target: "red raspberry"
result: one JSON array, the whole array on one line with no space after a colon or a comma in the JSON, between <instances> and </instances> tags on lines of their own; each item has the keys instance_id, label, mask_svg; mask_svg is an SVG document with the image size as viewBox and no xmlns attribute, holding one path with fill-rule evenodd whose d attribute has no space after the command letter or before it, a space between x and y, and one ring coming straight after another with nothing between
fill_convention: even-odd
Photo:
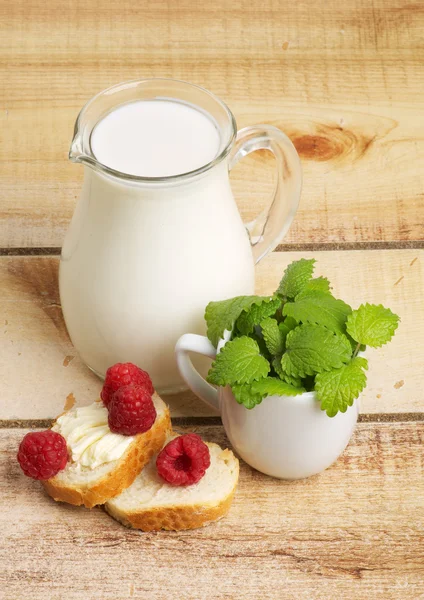
<instances>
[{"instance_id":1,"label":"red raspberry","mask_svg":"<svg viewBox=\"0 0 424 600\"><path fill-rule=\"evenodd\" d=\"M26 434L20 444L17 456L18 461L25 475L38 480L47 480L56 475L60 470L64 469L67 463L68 457L66 441L64 437L58 433L50 430L39 432L33 432Z\"/></svg>"},{"instance_id":2,"label":"red raspberry","mask_svg":"<svg viewBox=\"0 0 424 600\"><path fill-rule=\"evenodd\" d=\"M162 450L157 457L156 464L158 474L169 483L176 486L187 486L196 483L204 476L207 469L210 465L210 453L208 447L197 434L186 434L178 437L169 442Z\"/></svg>"},{"instance_id":3,"label":"red raspberry","mask_svg":"<svg viewBox=\"0 0 424 600\"><path fill-rule=\"evenodd\" d=\"M153 384L150 377L147 372L144 371L132 363L117 363L109 368L106 373L104 384L101 393L101 398L107 407L114 393L121 387L129 385L139 385L145 387L149 392L151 396L154 392Z\"/></svg>"},{"instance_id":4,"label":"red raspberry","mask_svg":"<svg viewBox=\"0 0 424 600\"><path fill-rule=\"evenodd\" d=\"M108 406L109 415L108 420L109 426L112 432L118 433L131 436L148 431L152 426L156 418L156 410L150 393L144 386L136 385L128 385L121 388L115 392Z\"/></svg>"}]
</instances>

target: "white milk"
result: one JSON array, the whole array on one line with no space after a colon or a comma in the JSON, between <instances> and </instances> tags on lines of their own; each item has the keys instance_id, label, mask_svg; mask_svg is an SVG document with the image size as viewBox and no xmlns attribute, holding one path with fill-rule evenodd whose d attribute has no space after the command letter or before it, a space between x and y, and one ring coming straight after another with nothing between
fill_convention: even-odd
<instances>
[{"instance_id":1,"label":"white milk","mask_svg":"<svg viewBox=\"0 0 424 600\"><path fill-rule=\"evenodd\" d=\"M189 172L208 164L217 156L220 145L220 134L213 120L200 111L182 102L162 100L145 100L130 103L122 106L109 113L95 128L91 140L92 150L98 160L107 166L127 174L149 177L160 177L176 175Z\"/></svg>"},{"instance_id":2,"label":"white milk","mask_svg":"<svg viewBox=\"0 0 424 600\"><path fill-rule=\"evenodd\" d=\"M209 301L254 293L254 267L249 239L235 203L229 181L227 158L200 176L170 184L139 184L107 176L86 167L83 190L62 250L60 273L60 289L63 312L72 341L84 361L102 376L108 367L118 361L132 361L148 371L159 391L184 388L176 366L173 349L177 340L185 332L205 334L204 309ZM111 113L94 131L92 145L100 161L127 172L155 176L189 171L213 159L219 147L219 135L213 122L200 112L180 103L145 101L126 105ZM179 115L177 123L169 117Z\"/></svg>"}]
</instances>

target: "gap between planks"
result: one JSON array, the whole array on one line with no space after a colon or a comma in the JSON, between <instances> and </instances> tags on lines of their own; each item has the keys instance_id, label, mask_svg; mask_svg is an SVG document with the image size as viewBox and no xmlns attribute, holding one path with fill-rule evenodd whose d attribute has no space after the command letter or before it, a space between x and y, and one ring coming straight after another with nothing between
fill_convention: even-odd
<instances>
[{"instance_id":1,"label":"gap between planks","mask_svg":"<svg viewBox=\"0 0 424 600\"><path fill-rule=\"evenodd\" d=\"M274 252L311 251L338 251L361 250L385 250L420 249L424 249L424 240L411 240L407 241L390 241L376 242L372 241L366 242L336 242L314 243L303 243L297 244L295 243L281 244L276 247ZM60 247L15 247L6 248L0 248L0 256L45 256L43 255L53 256L60 255L61 251Z\"/></svg>"},{"instance_id":2,"label":"gap between planks","mask_svg":"<svg viewBox=\"0 0 424 600\"><path fill-rule=\"evenodd\" d=\"M424 421L424 413L394 413L374 414L359 414L358 423L388 423L419 422ZM54 419L0 419L0 429L19 429L46 428L52 425ZM222 422L220 417L172 417L173 426L181 427L221 426Z\"/></svg>"}]
</instances>

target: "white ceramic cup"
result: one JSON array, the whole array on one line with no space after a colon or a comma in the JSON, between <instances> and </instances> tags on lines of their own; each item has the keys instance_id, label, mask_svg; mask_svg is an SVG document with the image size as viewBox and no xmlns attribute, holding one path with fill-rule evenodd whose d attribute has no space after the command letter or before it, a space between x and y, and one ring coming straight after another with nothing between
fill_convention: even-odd
<instances>
[{"instance_id":1,"label":"white ceramic cup","mask_svg":"<svg viewBox=\"0 0 424 600\"><path fill-rule=\"evenodd\" d=\"M211 407L219 411L227 435L233 447L243 460L259 471L271 476L284 479L301 479L321 472L337 460L348 444L358 419L359 407L358 399L345 413L339 413L330 419L322 410L314 392L309 392L296 396L270 396L265 398L262 403L250 410L237 403L229 386L217 389L204 380L194 367L189 356L190 351L215 359L217 351L206 337L193 334L185 334L178 341L175 349L177 362L181 375L193 392Z\"/></svg>"}]
</instances>

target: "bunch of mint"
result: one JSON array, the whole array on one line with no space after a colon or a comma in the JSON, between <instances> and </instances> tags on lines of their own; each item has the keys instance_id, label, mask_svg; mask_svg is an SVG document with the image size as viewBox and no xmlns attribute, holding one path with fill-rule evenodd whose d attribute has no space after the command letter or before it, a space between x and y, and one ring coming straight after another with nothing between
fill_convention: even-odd
<instances>
[{"instance_id":1,"label":"bunch of mint","mask_svg":"<svg viewBox=\"0 0 424 600\"><path fill-rule=\"evenodd\" d=\"M288 266L277 290L272 297L244 296L208 304L205 314L210 341L220 350L208 374L208 381L218 386L230 385L237 402L251 409L269 395L294 396L314 389L323 409L330 418L341 412L345 412L366 386L367 359L357 355L368 346L376 348L390 341L398 325L399 317L381 305L363 304L356 310L332 295L328 279L321 277L313 278L314 259L301 259ZM229 340L223 345L222 339Z\"/></svg>"}]
</instances>

